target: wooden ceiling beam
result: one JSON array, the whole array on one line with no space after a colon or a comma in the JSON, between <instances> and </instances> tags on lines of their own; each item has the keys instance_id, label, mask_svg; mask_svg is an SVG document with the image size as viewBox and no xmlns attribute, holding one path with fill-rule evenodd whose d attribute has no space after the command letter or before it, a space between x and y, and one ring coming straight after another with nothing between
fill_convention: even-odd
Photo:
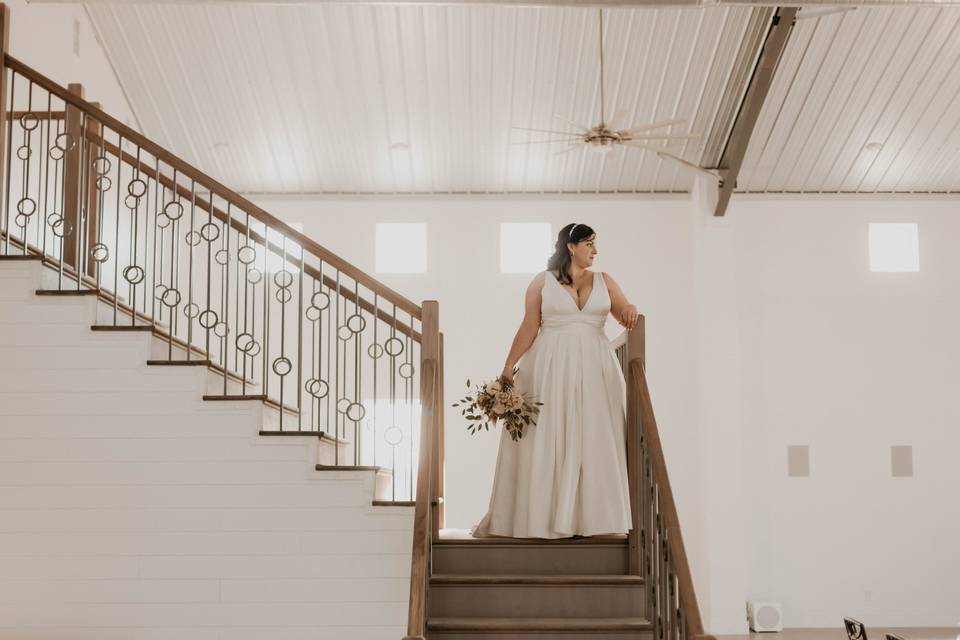
<instances>
[{"instance_id":1,"label":"wooden ceiling beam","mask_svg":"<svg viewBox=\"0 0 960 640\"><path fill-rule=\"evenodd\" d=\"M763 43L761 52L749 82L730 134L717 167L720 175L718 198L714 216L724 216L733 192L752 133L795 23L798 7L779 7L772 16L770 26Z\"/></svg>"}]
</instances>

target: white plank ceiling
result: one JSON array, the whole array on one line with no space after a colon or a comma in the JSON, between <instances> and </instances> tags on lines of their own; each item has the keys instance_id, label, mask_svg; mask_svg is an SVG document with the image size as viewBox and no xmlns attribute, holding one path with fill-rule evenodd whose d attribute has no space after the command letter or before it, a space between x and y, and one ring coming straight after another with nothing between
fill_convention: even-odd
<instances>
[{"instance_id":1,"label":"white plank ceiling","mask_svg":"<svg viewBox=\"0 0 960 640\"><path fill-rule=\"evenodd\" d=\"M775 192L960 192L958 176L960 153L960 8L892 8L865 8L797 22L751 139L738 182L738 191Z\"/></svg>"},{"instance_id":2,"label":"white plank ceiling","mask_svg":"<svg viewBox=\"0 0 960 640\"><path fill-rule=\"evenodd\" d=\"M302 193L466 193L687 192L692 186L692 170L649 151L619 148L606 155L567 147L566 143L514 144L552 138L520 127L568 131L570 121L592 127L599 118L597 11L583 8L525 8L485 5L449 6L93 3L86 6L145 133L238 191ZM955 104L960 85L960 8L862 8L856 10L798 21L753 134L737 187L737 191L958 191L959 110ZM763 8L735 7L696 8L618 8L605 10L606 118L624 110L624 126L683 116L689 120L670 133L702 133L702 138L670 146L674 153L693 163L709 167L731 124L743 87L731 81L740 45Z\"/></svg>"},{"instance_id":3,"label":"white plank ceiling","mask_svg":"<svg viewBox=\"0 0 960 640\"><path fill-rule=\"evenodd\" d=\"M599 118L597 10L489 6L255 5L242 4L160 5L97 4L86 5L145 133L234 188L245 192L611 192L688 191L691 170L650 151L619 149L607 155L578 150L563 154L566 143L520 145L511 143L552 138L513 127L569 130L568 120L592 127ZM698 132L705 138L672 146L684 158L697 163L707 134L716 121L727 76L753 7L708 9L613 9L605 11L607 118L625 109L625 126L674 117L688 117L687 125L673 126L672 133Z\"/></svg>"}]
</instances>

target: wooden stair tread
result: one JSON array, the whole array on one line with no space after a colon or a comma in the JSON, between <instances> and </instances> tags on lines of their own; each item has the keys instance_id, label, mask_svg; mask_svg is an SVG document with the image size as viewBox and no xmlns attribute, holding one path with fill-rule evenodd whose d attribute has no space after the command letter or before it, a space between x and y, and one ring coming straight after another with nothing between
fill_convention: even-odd
<instances>
[{"instance_id":1,"label":"wooden stair tread","mask_svg":"<svg viewBox=\"0 0 960 640\"><path fill-rule=\"evenodd\" d=\"M379 500L375 500L372 502L372 506L379 507L389 507L393 506L406 507L416 507L416 501L401 501Z\"/></svg>"},{"instance_id":2,"label":"wooden stair tread","mask_svg":"<svg viewBox=\"0 0 960 640\"><path fill-rule=\"evenodd\" d=\"M431 585L440 585L449 584L453 585L520 584L543 585L641 585L645 582L642 576L623 574L434 574L430 579Z\"/></svg>"},{"instance_id":3,"label":"wooden stair tread","mask_svg":"<svg viewBox=\"0 0 960 640\"><path fill-rule=\"evenodd\" d=\"M209 360L197 359L199 360L147 360L147 364L151 366L211 366L211 361Z\"/></svg>"},{"instance_id":4,"label":"wooden stair tread","mask_svg":"<svg viewBox=\"0 0 960 640\"><path fill-rule=\"evenodd\" d=\"M265 436L297 436L318 437L323 440L332 444L337 444L344 445L351 444L352 441L345 439L336 437L324 431L302 430L286 429L288 430L260 430L258 435Z\"/></svg>"},{"instance_id":5,"label":"wooden stair tread","mask_svg":"<svg viewBox=\"0 0 960 640\"><path fill-rule=\"evenodd\" d=\"M41 261L43 260L42 256L34 254L29 254L25 255L19 254L15 255L11 254L0 255L0 260L9 260L13 261L24 260L32 260Z\"/></svg>"},{"instance_id":6,"label":"wooden stair tread","mask_svg":"<svg viewBox=\"0 0 960 640\"><path fill-rule=\"evenodd\" d=\"M317 464L315 468L319 471L348 471L352 470L357 471L375 471L379 473L385 473L391 471L388 469L378 465L333 465Z\"/></svg>"},{"instance_id":7,"label":"wooden stair tread","mask_svg":"<svg viewBox=\"0 0 960 640\"><path fill-rule=\"evenodd\" d=\"M90 329L94 331L113 332L129 332L134 331L151 332L155 331L153 325L139 324L141 325L91 325Z\"/></svg>"},{"instance_id":8,"label":"wooden stair tread","mask_svg":"<svg viewBox=\"0 0 960 640\"><path fill-rule=\"evenodd\" d=\"M626 546L628 542L626 535L619 536L595 536L576 538L558 538L554 539L538 538L519 538L497 537L473 538L442 537L433 543L435 545L448 546L486 546L509 545L532 545L551 546L574 545L603 545Z\"/></svg>"},{"instance_id":9,"label":"wooden stair tread","mask_svg":"<svg viewBox=\"0 0 960 640\"><path fill-rule=\"evenodd\" d=\"M513 618L475 618L437 617L427 619L427 628L436 631L609 631L632 630L651 630L653 625L646 618L638 617L610 618L537 618L533 617Z\"/></svg>"},{"instance_id":10,"label":"wooden stair tread","mask_svg":"<svg viewBox=\"0 0 960 640\"><path fill-rule=\"evenodd\" d=\"M95 288L91 289L75 289L65 288L63 289L37 289L35 292L36 295L45 296L73 296L100 295L100 290Z\"/></svg>"}]
</instances>

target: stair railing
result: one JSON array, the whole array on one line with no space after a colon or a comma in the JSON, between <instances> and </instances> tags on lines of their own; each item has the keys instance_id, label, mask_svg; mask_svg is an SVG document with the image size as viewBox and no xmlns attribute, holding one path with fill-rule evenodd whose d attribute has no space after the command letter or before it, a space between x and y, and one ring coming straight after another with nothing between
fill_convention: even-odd
<instances>
[{"instance_id":1,"label":"stair railing","mask_svg":"<svg viewBox=\"0 0 960 640\"><path fill-rule=\"evenodd\" d=\"M643 575L646 584L647 617L652 622L654 640L686 640L704 635L703 624L685 548L645 372L645 317L641 315L634 329L623 332L610 343L624 372L627 388L627 459L633 523L628 535L629 570L632 575Z\"/></svg>"},{"instance_id":2,"label":"stair railing","mask_svg":"<svg viewBox=\"0 0 960 640\"><path fill-rule=\"evenodd\" d=\"M222 379L217 393L205 396L207 400L262 399L279 413L279 431L323 433L336 444L330 466L393 469L388 493L392 501L411 501L415 495L420 415L421 307L86 100L78 84L66 89L4 52L0 72L0 125L4 134L0 154L3 186L0 196L0 256L36 254L57 271L47 293L97 295L109 305L100 305L96 329L151 331L163 339L162 349L155 346L150 364L210 366ZM1 22L9 28L9 10L0 4Z\"/></svg>"},{"instance_id":3,"label":"stair railing","mask_svg":"<svg viewBox=\"0 0 960 640\"><path fill-rule=\"evenodd\" d=\"M421 369L422 419L418 476L412 547L409 603L407 633L403 640L424 640L426 633L426 621L428 590L432 564L432 546L438 536L442 521L443 411L443 354L442 337L439 332L438 307L436 301L425 301L423 309L423 341L422 345L423 363Z\"/></svg>"}]
</instances>

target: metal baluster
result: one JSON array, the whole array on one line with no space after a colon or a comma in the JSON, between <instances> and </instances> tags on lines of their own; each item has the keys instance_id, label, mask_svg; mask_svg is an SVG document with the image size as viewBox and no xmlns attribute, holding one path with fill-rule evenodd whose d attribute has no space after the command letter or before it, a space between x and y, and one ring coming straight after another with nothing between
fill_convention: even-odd
<instances>
[{"instance_id":1,"label":"metal baluster","mask_svg":"<svg viewBox=\"0 0 960 640\"><path fill-rule=\"evenodd\" d=\"M396 395L396 378L397 372L396 361L396 357L402 351L394 345L392 349L387 348L387 353L391 355L390 364L390 389L391 423L389 429L397 428L398 418L398 405ZM387 342L392 345L403 344L396 336L397 318L396 304L394 302L393 307L392 316L391 337ZM397 443L391 442L396 437L386 438L386 443L390 444L391 456L391 468L395 468L396 458L396 449ZM391 499L396 500L396 478L395 474L391 474Z\"/></svg>"},{"instance_id":2,"label":"metal baluster","mask_svg":"<svg viewBox=\"0 0 960 640\"><path fill-rule=\"evenodd\" d=\"M280 355L271 365L272 371L280 377L279 383L280 387L279 398L281 418L281 431L283 426L285 377L290 372L290 362L286 355L286 306L290 296L288 287L292 284L292 274L286 269L287 261L286 243L287 239L285 232L281 238L282 255L281 268L274 274L274 282L277 286L276 296L280 306Z\"/></svg>"},{"instance_id":3,"label":"metal baluster","mask_svg":"<svg viewBox=\"0 0 960 640\"><path fill-rule=\"evenodd\" d=\"M163 233L158 233L159 227L159 218L161 211L161 204L165 195L165 189L161 187L160 172L160 159L155 157L154 208L153 223L150 227L152 231L152 244L153 250L151 264L151 297L150 322L155 325L157 321L156 312L157 292L162 272L163 248L162 243Z\"/></svg>"},{"instance_id":4,"label":"metal baluster","mask_svg":"<svg viewBox=\"0 0 960 640\"><path fill-rule=\"evenodd\" d=\"M379 360L383 353L382 348L377 341L377 329L379 322L378 312L379 308L378 293L374 292L373 311L373 342L371 346L373 361L373 379L372 383L373 391L373 404L374 408L372 420L372 424L373 458L372 465L376 467L377 437L377 410L378 406L377 379Z\"/></svg>"},{"instance_id":5,"label":"metal baluster","mask_svg":"<svg viewBox=\"0 0 960 640\"><path fill-rule=\"evenodd\" d=\"M211 306L212 274L212 245L218 233L212 221L212 213L214 206L214 195L211 187L209 191L208 209L208 219L206 225L201 227L200 236L206 242L207 248L206 275L206 292L205 309L198 317L201 328L205 329L205 352L210 360L215 361L210 347L210 332L216 321L210 322L215 316Z\"/></svg>"},{"instance_id":6,"label":"metal baluster","mask_svg":"<svg viewBox=\"0 0 960 640\"><path fill-rule=\"evenodd\" d=\"M97 214L98 218L97 233L97 241L92 249L92 258L96 265L95 276L95 288L102 289L102 266L109 257L110 252L103 240L104 232L104 207L105 199L102 195L100 187L104 183L100 178L108 172L108 160L105 155L105 145L97 145L97 154L91 162L91 169L97 176L93 186L98 192L97 203ZM105 131L101 128L100 137L104 140Z\"/></svg>"},{"instance_id":7,"label":"metal baluster","mask_svg":"<svg viewBox=\"0 0 960 640\"><path fill-rule=\"evenodd\" d=\"M127 195L124 200L130 212L130 248L129 252L130 262L124 270L123 275L128 284L128 296L131 302L131 325L135 324L136 318L137 284L143 281L144 275L143 270L138 263L139 255L138 236L140 199L147 192L146 185L140 177L140 162L141 150L138 144L136 151L136 163L133 169L133 176L127 184ZM122 149L118 162L122 163ZM115 297L119 299L119 291L115 291Z\"/></svg>"},{"instance_id":8,"label":"metal baluster","mask_svg":"<svg viewBox=\"0 0 960 640\"><path fill-rule=\"evenodd\" d=\"M342 414L340 384L341 379L340 370L340 330L341 326L340 309L341 292L340 291L340 270L338 269L336 273L336 279L334 321L335 328L334 361L335 369L334 376L334 397L336 402L335 406L334 417L335 436L337 440L337 445L335 448L335 465L339 465L339 442L341 438L340 426L341 424L340 414Z\"/></svg>"},{"instance_id":9,"label":"metal baluster","mask_svg":"<svg viewBox=\"0 0 960 640\"><path fill-rule=\"evenodd\" d=\"M359 303L360 297L358 280L354 277L354 315L358 320L355 331L350 325L352 318L348 319L346 324L353 334L354 350L354 403L355 410L352 416L348 413L353 423L354 441L354 464L359 466L362 431L361 421L365 412L362 408L361 395L362 373L361 342L363 319Z\"/></svg>"},{"instance_id":10,"label":"metal baluster","mask_svg":"<svg viewBox=\"0 0 960 640\"><path fill-rule=\"evenodd\" d=\"M198 307L194 301L193 285L194 277L194 239L198 237L195 226L196 210L196 181L191 178L190 199L190 209L189 232L183 236L189 250L188 261L187 290L187 304L184 310L187 321L187 336L186 359L191 361L192 355L193 321L198 314Z\"/></svg>"},{"instance_id":11,"label":"metal baluster","mask_svg":"<svg viewBox=\"0 0 960 640\"><path fill-rule=\"evenodd\" d=\"M164 301L168 309L169 334L168 339L168 361L173 359L172 353L173 337L178 327L178 316L177 311L182 300L182 295L179 289L179 253L178 232L183 213L183 208L177 188L178 182L177 171L174 167L171 201L165 205L164 209L168 217L172 217L170 247L170 285L164 295Z\"/></svg>"},{"instance_id":12,"label":"metal baluster","mask_svg":"<svg viewBox=\"0 0 960 640\"><path fill-rule=\"evenodd\" d=\"M331 356L333 352L331 344L331 334L332 328L335 323L335 319L331 319L332 305L330 304L329 297L330 289L328 285L327 292L327 301L326 310L327 314L326 333L326 343L327 347L326 352L326 377L327 385L326 406L327 410L326 415L325 431L330 434L331 420L331 400L333 400L334 408L333 416L334 424L334 432L336 423L336 389L334 388L332 396L330 390L334 381L331 377ZM335 464L338 457L339 445L339 441L335 440Z\"/></svg>"},{"instance_id":13,"label":"metal baluster","mask_svg":"<svg viewBox=\"0 0 960 640\"><path fill-rule=\"evenodd\" d=\"M408 422L407 437L409 441L408 490L411 490L413 483L413 469L414 447L413 443L414 417L413 375L414 371L413 358L413 339L414 315L409 313L409 325L410 331L405 340L407 346L405 360L406 370L400 374L405 378L405 399L408 409ZM397 474L397 469L395 465L391 473ZM413 499L412 491L408 498Z\"/></svg>"},{"instance_id":14,"label":"metal baluster","mask_svg":"<svg viewBox=\"0 0 960 640\"><path fill-rule=\"evenodd\" d=\"M47 95L47 114L45 119L46 127L40 126L40 153L38 161L37 180L37 207L32 217L35 221L36 235L36 247L41 247L45 238L43 219L47 201L45 165L49 169L49 161L48 148L50 144L50 124L52 117L52 95L48 90ZM23 254L28 255L27 246L24 242Z\"/></svg>"},{"instance_id":15,"label":"metal baluster","mask_svg":"<svg viewBox=\"0 0 960 640\"><path fill-rule=\"evenodd\" d=\"M50 162L53 158L54 149L60 149L56 146L56 142L51 140L51 135L50 131L52 124L52 117L47 119L46 127L47 133L47 142L44 146L44 153L43 155L46 159L45 170L43 171L44 179L42 190L43 195L42 204L40 210L42 216L38 221L37 227L39 236L38 243L42 256L46 255L47 238L46 223L46 219L50 209L49 178ZM48 93L48 112L52 113L52 94ZM58 134L57 138L59 139L59 120L58 123ZM11 131L12 129L12 117L11 119Z\"/></svg>"},{"instance_id":16,"label":"metal baluster","mask_svg":"<svg viewBox=\"0 0 960 640\"><path fill-rule=\"evenodd\" d=\"M229 267L230 261L230 238L232 226L232 203L227 201L227 218L221 250L223 275L222 282L222 301L220 319L221 325L221 355L223 363L223 394L227 395L228 385L228 377L227 372L229 365L228 353L229 317L230 273ZM235 369L237 368L235 359ZM239 325L235 324L235 328Z\"/></svg>"},{"instance_id":17,"label":"metal baluster","mask_svg":"<svg viewBox=\"0 0 960 640\"><path fill-rule=\"evenodd\" d=\"M264 241L263 252L263 269L262 280L264 284L263 307L263 357L262 361L263 383L263 392L265 396L269 397L269 352L270 348L269 339L270 320L269 311L269 291L270 287L269 268L269 235L270 229L265 224L263 237ZM279 426L281 431L283 428L283 411L281 405L280 409Z\"/></svg>"},{"instance_id":18,"label":"metal baluster","mask_svg":"<svg viewBox=\"0 0 960 640\"><path fill-rule=\"evenodd\" d=\"M4 254L9 255L10 236L11 232L10 219L10 199L12 160L12 150L13 128L14 98L17 74L11 71L10 92L10 101L8 112L11 116L7 125L6 176L6 184L4 200L4 224L3 228L5 232L4 239ZM5 73L5 69L1 70Z\"/></svg>"},{"instance_id":19,"label":"metal baluster","mask_svg":"<svg viewBox=\"0 0 960 640\"><path fill-rule=\"evenodd\" d=\"M38 122L37 118L32 112L33 90L34 84L31 80L28 85L27 104L27 110L21 117L21 126L24 130L24 140L22 146L22 177L21 198L18 202L15 223L21 227L21 237L23 245L23 255L27 254L27 230L30 216L36 211L36 202L30 198L29 186L30 182L30 159L32 155L31 143L33 130ZM33 127L27 127L26 122L32 123ZM32 203L33 209L29 209L31 205L26 203ZM18 157L21 152L18 148Z\"/></svg>"},{"instance_id":20,"label":"metal baluster","mask_svg":"<svg viewBox=\"0 0 960 640\"><path fill-rule=\"evenodd\" d=\"M248 363L248 350L252 348L253 337L249 330L248 320L250 291L249 274L250 269L248 259L251 252L255 252L250 246L250 217L247 211L246 216L244 242L243 247L239 247L237 252L238 260L238 288L240 279L239 264L243 264L243 288L244 292L243 313L243 333L237 336L234 343L238 350L243 352L243 358L241 388L241 395L246 395L246 386ZM238 294L238 308L239 306L239 292Z\"/></svg>"},{"instance_id":21,"label":"metal baluster","mask_svg":"<svg viewBox=\"0 0 960 640\"><path fill-rule=\"evenodd\" d=\"M297 381L296 385L297 395L297 408L298 412L297 423L297 427L298 431L302 431L304 410L302 394L303 376L304 343L303 336L303 297L304 289L303 285L304 273L306 270L306 257L302 246L300 246L300 267L298 279L298 295L297 328L298 335L297 340Z\"/></svg>"},{"instance_id":22,"label":"metal baluster","mask_svg":"<svg viewBox=\"0 0 960 640\"><path fill-rule=\"evenodd\" d=\"M119 246L120 220L120 184L122 184L122 167L123 139L122 135L118 133L117 158L117 178L116 180L117 188L115 192L115 227L114 248L112 252L114 260L113 297L113 318L112 325L117 326L119 294L119 283L120 265L119 261L120 255ZM104 192L112 188L112 183L104 188L101 186L100 191ZM104 177L104 180L109 180L109 178ZM106 184L106 182L102 182L101 185Z\"/></svg>"},{"instance_id":23,"label":"metal baluster","mask_svg":"<svg viewBox=\"0 0 960 640\"><path fill-rule=\"evenodd\" d=\"M86 200L89 196L89 147L86 137L88 114L84 111L80 111L80 118L79 129L80 137L76 144L80 145L78 152L79 157L78 186L77 220L76 239L76 263L77 289L81 289L81 280L88 270L87 265L89 247L87 242L89 213Z\"/></svg>"}]
</instances>

